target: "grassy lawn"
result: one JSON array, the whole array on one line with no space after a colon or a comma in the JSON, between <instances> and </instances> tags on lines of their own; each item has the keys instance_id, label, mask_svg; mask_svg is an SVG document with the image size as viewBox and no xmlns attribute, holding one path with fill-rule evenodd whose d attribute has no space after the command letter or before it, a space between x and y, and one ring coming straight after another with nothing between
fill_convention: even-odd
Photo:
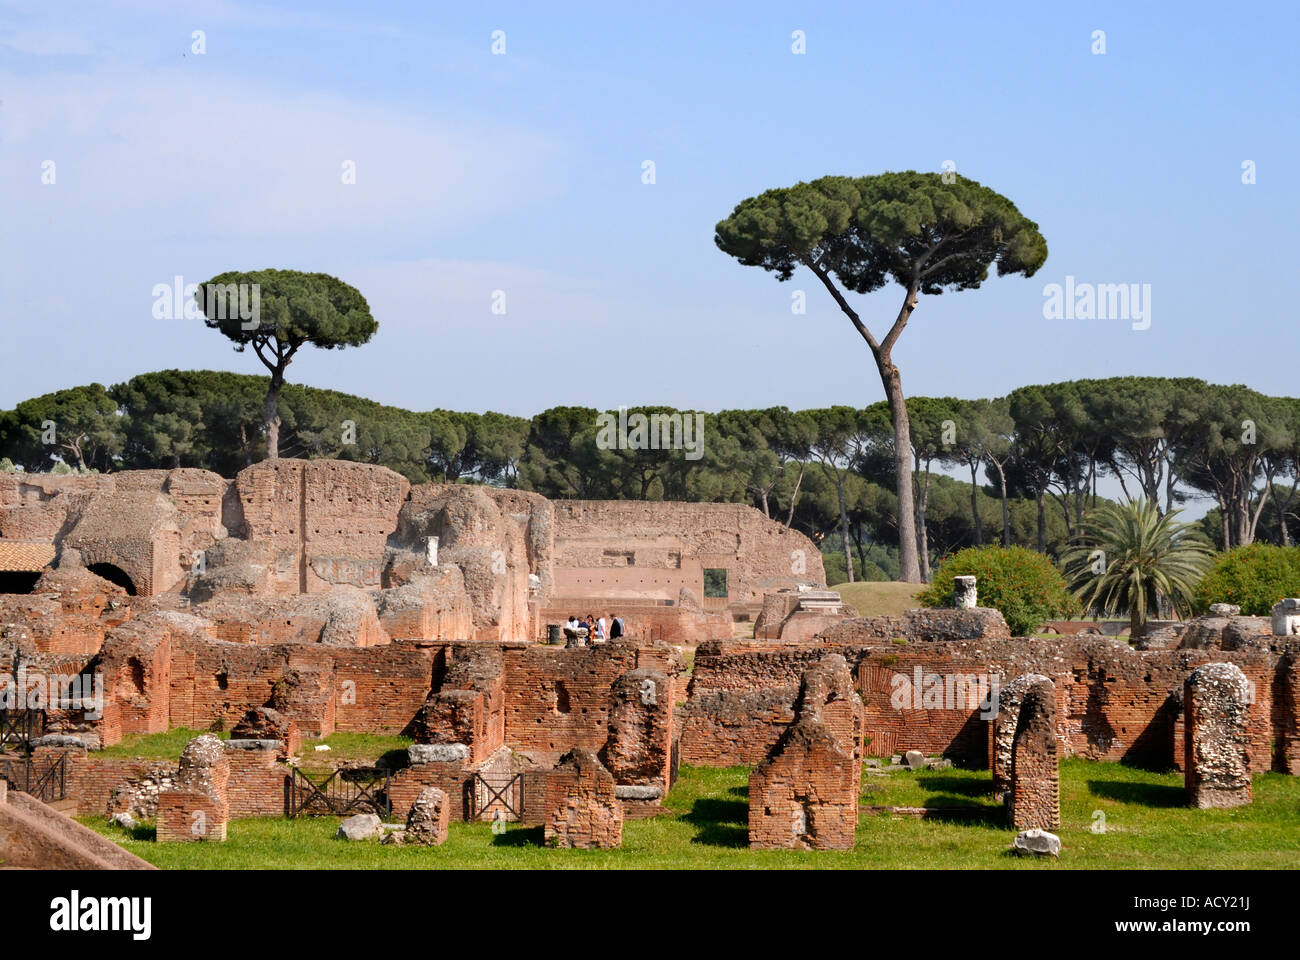
<instances>
[{"instance_id":1,"label":"grassy lawn","mask_svg":"<svg viewBox=\"0 0 1300 960\"><path fill-rule=\"evenodd\" d=\"M413 740L407 737L361 733L334 733L330 737L319 740L304 740L300 755L300 766L307 770L318 769L331 769L345 762L375 761L385 754L395 752L404 755ZM95 754L105 757L140 758L177 761L190 741L205 733L214 733L222 740L229 739L230 733L181 728L177 728L163 733L126 735L120 743ZM314 748L318 745L328 745L331 750L317 752Z\"/></svg>"},{"instance_id":2,"label":"grassy lawn","mask_svg":"<svg viewBox=\"0 0 1300 960\"><path fill-rule=\"evenodd\" d=\"M229 739L229 733L183 728L176 728L163 733L147 734L126 734L118 744L94 753L98 757L112 757L178 760L181 754L190 741L206 733L213 733L222 740Z\"/></svg>"},{"instance_id":3,"label":"grassy lawn","mask_svg":"<svg viewBox=\"0 0 1300 960\"><path fill-rule=\"evenodd\" d=\"M448 842L439 848L384 847L375 842L351 843L334 839L337 819L261 819L232 821L226 843L155 844L152 825L142 825L132 836L94 816L81 821L162 868L315 868L338 869L424 868L641 869L672 868L994 868L1021 869L1110 868L1293 868L1300 857L1300 779L1272 773L1255 778L1255 803L1230 811L1197 811L1183 807L1182 776L1171 773L1152 773L1115 764L1072 759L1061 765L1063 855L1060 861L1021 860L1005 853L1014 835L989 797L989 772L955 770L863 776L865 805L981 807L968 820L921 820L862 814L855 850L842 852L750 851L747 846L747 768L685 768L666 802L677 816L624 823L624 847L608 851L551 850L542 846L542 829L517 827L495 836L488 825L452 823ZM1095 810L1105 814L1106 833L1092 833Z\"/></svg>"},{"instance_id":4,"label":"grassy lawn","mask_svg":"<svg viewBox=\"0 0 1300 960\"><path fill-rule=\"evenodd\" d=\"M318 769L332 769L343 763L375 761L386 754L393 754L396 761L405 762L406 749L415 741L408 737L362 733L337 732L326 738L319 740L304 740L298 755L300 759L299 766L306 771ZM331 750L318 752L313 748L319 745L327 745Z\"/></svg>"},{"instance_id":5,"label":"grassy lawn","mask_svg":"<svg viewBox=\"0 0 1300 960\"><path fill-rule=\"evenodd\" d=\"M920 606L915 596L927 585L902 583L891 581L867 581L834 585L830 589L839 592L846 603L854 607L861 616L897 615Z\"/></svg>"}]
</instances>

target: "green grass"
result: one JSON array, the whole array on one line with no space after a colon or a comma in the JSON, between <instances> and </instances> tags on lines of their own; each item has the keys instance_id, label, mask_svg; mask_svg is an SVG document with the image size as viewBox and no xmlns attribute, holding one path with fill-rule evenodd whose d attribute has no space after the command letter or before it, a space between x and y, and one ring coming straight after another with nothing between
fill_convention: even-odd
<instances>
[{"instance_id":1,"label":"green grass","mask_svg":"<svg viewBox=\"0 0 1300 960\"><path fill-rule=\"evenodd\" d=\"M864 581L838 584L829 588L840 593L844 601L855 608L860 616L898 615L908 610L921 607L916 597L927 585L903 583L891 581Z\"/></svg>"},{"instance_id":2,"label":"green grass","mask_svg":"<svg viewBox=\"0 0 1300 960\"><path fill-rule=\"evenodd\" d=\"M304 740L299 755L301 768L307 771L333 768L344 762L374 761L386 754L400 753L404 759L407 748L415 741L408 737L363 733L345 733L337 732L326 738L318 740ZM331 750L317 753L314 748L318 745L328 745Z\"/></svg>"},{"instance_id":3,"label":"green grass","mask_svg":"<svg viewBox=\"0 0 1300 960\"><path fill-rule=\"evenodd\" d=\"M403 754L413 741L410 737L362 733L335 733L327 738L318 740L304 740L300 754L302 768L307 769L331 769L343 762L373 761L388 753L396 751ZM206 731L184 728L178 728L163 733L126 735L120 743L97 753L95 756L178 760L182 752L191 740L205 733L212 733L224 740L229 738L229 732ZM323 744L330 746L330 751L316 752L314 747Z\"/></svg>"},{"instance_id":4,"label":"green grass","mask_svg":"<svg viewBox=\"0 0 1300 960\"><path fill-rule=\"evenodd\" d=\"M224 740L229 738L229 733L185 728L177 728L163 733L147 734L126 734L118 744L96 752L94 756L178 760L181 754L190 741L206 733L211 733Z\"/></svg>"},{"instance_id":5,"label":"green grass","mask_svg":"<svg viewBox=\"0 0 1300 960\"><path fill-rule=\"evenodd\" d=\"M1294 868L1300 852L1300 779L1272 773L1254 778L1255 803L1235 810L1199 811L1184 807L1181 775L1142 771L1117 764L1071 759L1061 763L1062 860L1022 860L1005 853L1014 835L991 800L988 771L947 770L863 777L863 804L931 807L978 806L973 819L924 821L863 813L853 852L750 851L747 846L747 768L686 768L665 803L677 816L625 822L623 848L606 851L551 850L542 846L541 828L514 827L496 836L486 824L452 823L448 843L436 848L394 847L334 840L337 819L252 819L231 822L226 843L155 844L152 825L139 826L133 836L92 816L81 821L162 868L315 868L338 869L424 868L643 869L668 868L957 868L1049 869L1086 868ZM1106 814L1106 833L1093 833L1094 810Z\"/></svg>"}]
</instances>

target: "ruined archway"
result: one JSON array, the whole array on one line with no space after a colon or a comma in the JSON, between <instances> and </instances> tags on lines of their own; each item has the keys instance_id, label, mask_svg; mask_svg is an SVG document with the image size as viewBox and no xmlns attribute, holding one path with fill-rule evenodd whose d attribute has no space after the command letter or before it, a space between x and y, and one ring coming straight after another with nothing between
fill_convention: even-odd
<instances>
[{"instance_id":1,"label":"ruined archway","mask_svg":"<svg viewBox=\"0 0 1300 960\"><path fill-rule=\"evenodd\" d=\"M126 590L129 595L135 596L137 592L133 579L123 570L113 563L100 562L87 565L87 570L96 575Z\"/></svg>"}]
</instances>

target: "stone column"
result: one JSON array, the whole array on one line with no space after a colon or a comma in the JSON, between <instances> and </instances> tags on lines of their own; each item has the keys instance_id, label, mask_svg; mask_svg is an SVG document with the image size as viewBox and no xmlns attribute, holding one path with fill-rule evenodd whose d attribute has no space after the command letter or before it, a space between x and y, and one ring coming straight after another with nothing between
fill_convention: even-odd
<instances>
[{"instance_id":1,"label":"stone column","mask_svg":"<svg viewBox=\"0 0 1300 960\"><path fill-rule=\"evenodd\" d=\"M964 608L968 609L977 607L977 577L967 575L954 577L954 606L959 609Z\"/></svg>"},{"instance_id":2,"label":"stone column","mask_svg":"<svg viewBox=\"0 0 1300 960\"><path fill-rule=\"evenodd\" d=\"M1271 608L1272 624L1272 633L1276 636L1292 636L1300 634L1300 598L1284 598Z\"/></svg>"}]
</instances>

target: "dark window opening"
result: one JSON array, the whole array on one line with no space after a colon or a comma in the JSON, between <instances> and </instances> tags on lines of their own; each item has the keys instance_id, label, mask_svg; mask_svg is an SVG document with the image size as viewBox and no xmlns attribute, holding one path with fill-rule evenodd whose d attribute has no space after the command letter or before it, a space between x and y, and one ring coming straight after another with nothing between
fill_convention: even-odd
<instances>
[{"instance_id":1,"label":"dark window opening","mask_svg":"<svg viewBox=\"0 0 1300 960\"><path fill-rule=\"evenodd\" d=\"M0 593L9 594L28 594L32 592L41 572L17 571L2 571L0 575Z\"/></svg>"},{"instance_id":2,"label":"dark window opening","mask_svg":"<svg viewBox=\"0 0 1300 960\"><path fill-rule=\"evenodd\" d=\"M145 694L145 672L144 667L140 660L136 658L131 658L129 662L131 677L131 681L133 685L135 694L141 696Z\"/></svg>"},{"instance_id":3,"label":"dark window opening","mask_svg":"<svg viewBox=\"0 0 1300 960\"><path fill-rule=\"evenodd\" d=\"M704 597L709 598L724 598L728 597L727 578L727 570L724 568L704 569Z\"/></svg>"}]
</instances>

